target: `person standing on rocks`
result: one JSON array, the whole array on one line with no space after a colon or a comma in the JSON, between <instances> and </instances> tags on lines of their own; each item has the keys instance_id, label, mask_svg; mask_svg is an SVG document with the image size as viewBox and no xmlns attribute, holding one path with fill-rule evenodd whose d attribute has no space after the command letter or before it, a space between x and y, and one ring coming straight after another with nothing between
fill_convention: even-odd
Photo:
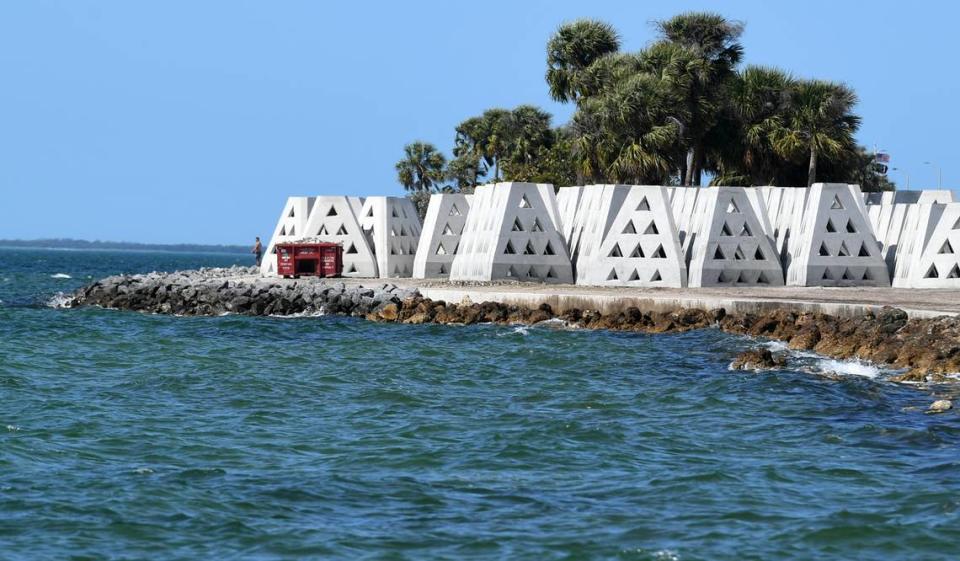
<instances>
[{"instance_id":1,"label":"person standing on rocks","mask_svg":"<svg viewBox=\"0 0 960 561\"><path fill-rule=\"evenodd\" d=\"M256 264L257 268L261 266L263 248L259 237L256 237L254 246L251 252L255 254Z\"/></svg>"}]
</instances>

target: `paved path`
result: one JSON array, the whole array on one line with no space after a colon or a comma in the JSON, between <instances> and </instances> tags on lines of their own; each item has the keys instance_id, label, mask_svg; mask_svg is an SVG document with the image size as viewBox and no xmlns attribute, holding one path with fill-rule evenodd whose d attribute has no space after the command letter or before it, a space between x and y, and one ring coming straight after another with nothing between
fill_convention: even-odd
<instances>
[{"instance_id":1,"label":"paved path","mask_svg":"<svg viewBox=\"0 0 960 561\"><path fill-rule=\"evenodd\" d=\"M903 309L913 317L930 317L940 315L960 315L960 289L913 289L860 287L840 288L774 287L726 287L678 289L666 288L591 287L571 285L548 285L532 283L483 283L453 284L432 280L400 279L382 279L404 287L417 287L425 297L459 303L465 297L474 302L493 301L534 307L544 302L549 303L557 313L572 307L584 309L597 309L607 313L633 306L646 310L665 310L686 307L710 308L723 307L733 312L763 311L778 308L815 311L837 315L851 315L888 305ZM374 279L337 279L349 284L375 285L382 281Z\"/></svg>"}]
</instances>

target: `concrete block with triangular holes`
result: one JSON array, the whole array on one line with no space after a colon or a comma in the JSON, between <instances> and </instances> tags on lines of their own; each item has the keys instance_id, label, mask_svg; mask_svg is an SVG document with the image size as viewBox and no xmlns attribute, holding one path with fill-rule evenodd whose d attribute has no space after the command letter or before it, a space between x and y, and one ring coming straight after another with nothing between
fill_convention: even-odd
<instances>
[{"instance_id":1,"label":"concrete block with triangular holes","mask_svg":"<svg viewBox=\"0 0 960 561\"><path fill-rule=\"evenodd\" d=\"M471 281L510 280L555 283L571 283L573 279L571 263L559 227L559 212L553 186L548 184L518 183L499 183L480 186L476 189L462 235L460 248L453 261L450 277L451 281Z\"/></svg>"},{"instance_id":2,"label":"concrete block with triangular holes","mask_svg":"<svg viewBox=\"0 0 960 561\"><path fill-rule=\"evenodd\" d=\"M361 198L340 196L321 196L316 198L305 228L305 239L316 241L339 243L343 246L343 277L377 278L378 274L377 263L370 242L359 224L358 215L364 202Z\"/></svg>"},{"instance_id":3,"label":"concrete block with triangular holes","mask_svg":"<svg viewBox=\"0 0 960 561\"><path fill-rule=\"evenodd\" d=\"M448 278L454 259L459 247L463 230L469 211L473 195L441 193L431 195L413 264L413 278Z\"/></svg>"},{"instance_id":4,"label":"concrete block with triangular holes","mask_svg":"<svg viewBox=\"0 0 960 561\"><path fill-rule=\"evenodd\" d=\"M573 255L571 244L571 239L574 226L574 222L579 208L581 198L584 190L584 186L572 186L570 187L562 187L557 190L556 194L559 217L559 229L566 244L569 254Z\"/></svg>"},{"instance_id":5,"label":"concrete block with triangular holes","mask_svg":"<svg viewBox=\"0 0 960 561\"><path fill-rule=\"evenodd\" d=\"M868 218L862 195L857 185L818 183L809 188L803 218L798 230L791 231L791 238L795 238L797 244L791 244L791 257L787 270L787 284L793 286L890 286L890 275Z\"/></svg>"},{"instance_id":6,"label":"concrete block with triangular holes","mask_svg":"<svg viewBox=\"0 0 960 561\"><path fill-rule=\"evenodd\" d=\"M589 185L582 188L579 204L574 216L568 240L568 250L570 255L576 283L597 277L599 273L594 273L591 269L594 260L598 257L601 244L610 232L614 220L629 192L631 187L627 185Z\"/></svg>"},{"instance_id":7,"label":"concrete block with triangular holes","mask_svg":"<svg viewBox=\"0 0 960 561\"><path fill-rule=\"evenodd\" d=\"M730 285L737 286L776 286L784 284L783 272L771 240L766 233L765 219L760 217L767 211L761 207L761 213L755 210L755 205L762 205L760 198L749 196L745 187L711 187L701 189L689 228L689 233L684 244L687 252L688 286L697 287Z\"/></svg>"},{"instance_id":8,"label":"concrete block with triangular holes","mask_svg":"<svg viewBox=\"0 0 960 561\"><path fill-rule=\"evenodd\" d=\"M901 239L904 246L903 251L898 253L893 285L906 288L960 288L960 203L937 204L925 203L917 203L911 208L917 216L916 227L908 224Z\"/></svg>"},{"instance_id":9,"label":"concrete block with triangular holes","mask_svg":"<svg viewBox=\"0 0 960 561\"><path fill-rule=\"evenodd\" d=\"M596 229L586 220L575 269L577 284L653 287L684 287L687 283L687 271L679 241L667 190L661 186L606 186L588 186L587 191L595 187L599 198L594 208L585 205L584 212L593 217Z\"/></svg>"},{"instance_id":10,"label":"concrete block with triangular holes","mask_svg":"<svg viewBox=\"0 0 960 561\"><path fill-rule=\"evenodd\" d=\"M763 186L754 188L763 204L769 226L768 235L772 240L785 275L797 250L798 238L792 234L798 232L805 216L808 188Z\"/></svg>"},{"instance_id":11,"label":"concrete block with triangular holes","mask_svg":"<svg viewBox=\"0 0 960 561\"><path fill-rule=\"evenodd\" d=\"M380 278L412 277L414 260L421 231L421 224L414 204L409 198L401 197L371 196L364 199L359 214L359 221L366 237L370 243L375 255Z\"/></svg>"},{"instance_id":12,"label":"concrete block with triangular holes","mask_svg":"<svg viewBox=\"0 0 960 561\"><path fill-rule=\"evenodd\" d=\"M315 201L315 197L289 197L286 202L270 239L266 247L266 251L261 261L260 274L266 276L276 275L277 260L275 247L277 243L288 243L297 241L305 236L306 226L310 212Z\"/></svg>"}]
</instances>

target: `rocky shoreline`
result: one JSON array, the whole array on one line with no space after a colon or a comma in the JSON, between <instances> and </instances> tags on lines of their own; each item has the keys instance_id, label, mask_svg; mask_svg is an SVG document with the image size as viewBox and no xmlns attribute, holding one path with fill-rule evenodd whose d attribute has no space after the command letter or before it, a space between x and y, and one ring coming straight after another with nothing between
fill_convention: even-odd
<instances>
[{"instance_id":1,"label":"rocky shoreline","mask_svg":"<svg viewBox=\"0 0 960 561\"><path fill-rule=\"evenodd\" d=\"M530 325L556 319L572 327L653 333L668 333L715 327L729 333L782 340L793 350L807 350L838 359L859 359L906 370L894 380L906 382L942 382L956 379L947 375L960 372L960 317L945 316L911 320L903 309L889 308L843 319L822 313L780 310L766 313L732 314L721 308L709 310L684 308L666 312L648 312L632 307L612 315L590 310L569 309L557 314L546 303L534 309L489 302L484 303L431 301L412 289L372 280L369 286L347 285L343 282L308 279L287 283L256 277L253 268L232 268L108 277L81 289L67 301L67 306L94 306L151 313L197 316L213 316L227 314L284 316L318 314L350 315L378 322L458 324L490 323ZM744 368L755 369L772 360L775 367L779 359L764 354L737 359Z\"/></svg>"}]
</instances>

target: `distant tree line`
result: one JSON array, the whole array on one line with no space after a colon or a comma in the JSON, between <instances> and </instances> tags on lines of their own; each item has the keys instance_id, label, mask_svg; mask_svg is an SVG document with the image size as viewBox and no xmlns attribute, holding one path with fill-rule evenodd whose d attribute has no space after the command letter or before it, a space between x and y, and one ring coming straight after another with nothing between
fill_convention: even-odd
<instances>
[{"instance_id":1,"label":"distant tree line","mask_svg":"<svg viewBox=\"0 0 960 561\"><path fill-rule=\"evenodd\" d=\"M160 251L195 253L239 253L250 254L250 247L235 245L181 244L153 244L129 242L90 241L65 238L51 238L47 239L23 240L18 239L0 240L0 247L26 248L105 250Z\"/></svg>"},{"instance_id":2,"label":"distant tree line","mask_svg":"<svg viewBox=\"0 0 960 561\"><path fill-rule=\"evenodd\" d=\"M513 109L492 108L459 124L455 129L453 159L448 159L430 143L418 141L404 147L405 156L396 165L399 182L423 203L426 193L442 190L470 192L478 184L498 180L545 182L560 186L593 183L700 185L708 174L712 185L763 185L803 186L817 181L859 183L864 191L891 190L895 185L873 171L873 155L854 141L862 119L853 111L858 97L847 85L821 80L795 78L782 69L749 65L741 68L743 24L713 13L690 12L657 22L658 40L637 53L622 52L619 33L607 23L585 19L561 25L548 42L546 81L552 99L576 106L571 122L559 127L552 126L550 114L534 106L524 104Z\"/></svg>"}]
</instances>

